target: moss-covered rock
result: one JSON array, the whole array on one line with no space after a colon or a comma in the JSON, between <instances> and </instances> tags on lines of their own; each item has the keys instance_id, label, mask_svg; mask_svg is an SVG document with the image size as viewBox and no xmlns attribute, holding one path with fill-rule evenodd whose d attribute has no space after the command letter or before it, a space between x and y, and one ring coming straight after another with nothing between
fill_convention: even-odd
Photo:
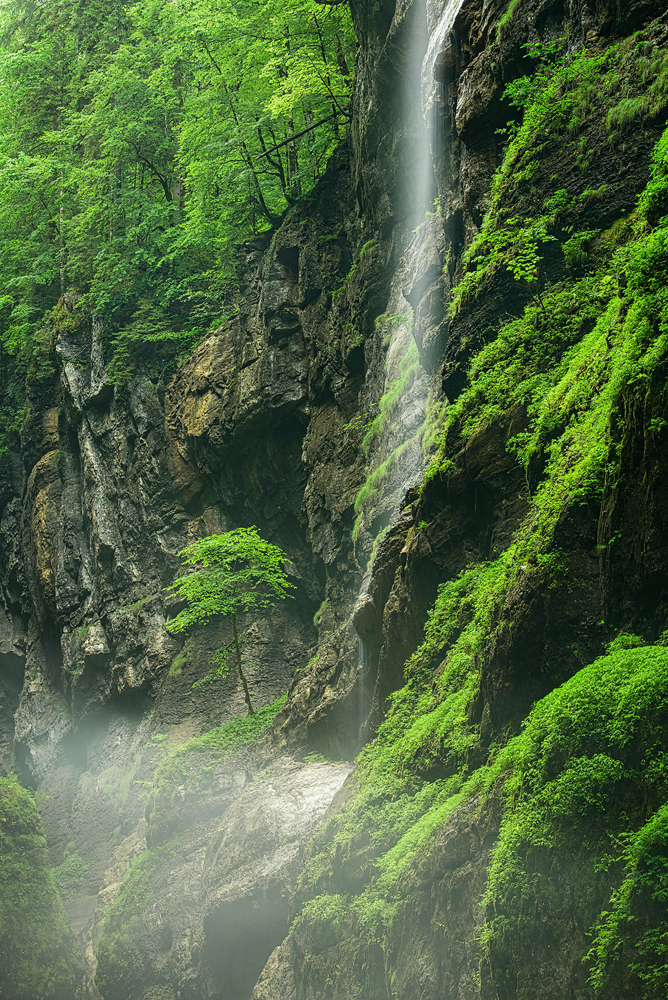
<instances>
[{"instance_id":1,"label":"moss-covered rock","mask_svg":"<svg viewBox=\"0 0 668 1000\"><path fill-rule=\"evenodd\" d=\"M74 939L68 926L62 903L46 861L46 842L40 817L32 797L12 778L0 778L0 935L3 957L0 966L0 995L15 1000L70 1000L79 995L79 960Z\"/></svg>"}]
</instances>

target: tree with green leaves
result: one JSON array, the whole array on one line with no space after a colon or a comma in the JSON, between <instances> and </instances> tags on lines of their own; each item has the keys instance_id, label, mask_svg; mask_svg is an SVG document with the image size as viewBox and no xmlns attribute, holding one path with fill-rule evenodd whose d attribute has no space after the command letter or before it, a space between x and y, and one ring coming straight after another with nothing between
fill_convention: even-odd
<instances>
[{"instance_id":1,"label":"tree with green leaves","mask_svg":"<svg viewBox=\"0 0 668 1000\"><path fill-rule=\"evenodd\" d=\"M169 632L181 632L217 616L229 617L232 627L232 640L216 651L212 660L214 667L197 685L225 676L229 670L229 658L233 653L250 715L254 714L248 684L243 668L241 649L246 637L239 631L238 615L262 610L274 606L278 600L294 596L288 592L295 587L288 579L284 569L287 558L281 548L262 539L254 525L202 538L183 549L179 554L185 565L197 567L195 571L179 578L165 590L175 592L188 603L164 628Z\"/></svg>"},{"instance_id":2,"label":"tree with green leaves","mask_svg":"<svg viewBox=\"0 0 668 1000\"><path fill-rule=\"evenodd\" d=\"M176 368L198 340L235 311L238 246L250 236L278 226L288 209L312 190L348 125L356 41L348 5L322 8L310 0L196 0L184 5L158 0L4 0L0 7L0 373L8 390L0 406L0 450L8 429L20 426L27 384L53 379L55 336L97 321L111 378L122 384L140 367L162 373Z\"/></svg>"}]
</instances>

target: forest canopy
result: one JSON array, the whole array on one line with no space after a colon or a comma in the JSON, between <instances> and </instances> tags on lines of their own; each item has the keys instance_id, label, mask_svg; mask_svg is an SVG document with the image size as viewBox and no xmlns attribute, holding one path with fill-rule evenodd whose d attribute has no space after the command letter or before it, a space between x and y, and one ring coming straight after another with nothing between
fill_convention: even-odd
<instances>
[{"instance_id":1,"label":"forest canopy","mask_svg":"<svg viewBox=\"0 0 668 1000\"><path fill-rule=\"evenodd\" d=\"M10 387L16 423L26 379L38 382L52 375L50 356L54 334L96 316L118 379L125 378L136 358L177 358L225 314L234 282L235 246L245 238L275 225L289 207L315 184L343 133L348 116L355 43L348 6L322 7L309 0L165 0L133 3L120 0L8 0L0 8L0 356L3 384Z\"/></svg>"}]
</instances>

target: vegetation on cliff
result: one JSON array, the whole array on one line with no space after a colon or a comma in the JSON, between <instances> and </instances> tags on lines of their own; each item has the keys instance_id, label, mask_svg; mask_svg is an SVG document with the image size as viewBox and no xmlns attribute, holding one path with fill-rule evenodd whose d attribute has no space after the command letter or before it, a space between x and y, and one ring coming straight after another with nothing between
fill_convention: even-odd
<instances>
[{"instance_id":1,"label":"vegetation on cliff","mask_svg":"<svg viewBox=\"0 0 668 1000\"><path fill-rule=\"evenodd\" d=\"M134 3L37 5L13 0L2 7L0 63L0 174L3 194L0 203L0 365L10 407L2 415L4 429L20 423L25 381L37 382L52 377L54 336L96 316L104 328L106 348L118 380L141 358L144 363L178 358L233 306L230 294L235 282L235 246L254 233L276 225L290 205L308 193L321 174L347 120L352 77L354 37L347 7L325 13L307 0L284 3L200 3L188 6Z\"/></svg>"},{"instance_id":2,"label":"vegetation on cliff","mask_svg":"<svg viewBox=\"0 0 668 1000\"><path fill-rule=\"evenodd\" d=\"M465 445L490 428L519 427L506 443L525 470L529 510L500 558L470 567L442 586L425 628L425 642L406 664L405 686L391 697L387 719L360 756L355 796L316 838L301 877L303 907L294 926L305 981L317 981L327 963L319 955L327 946L348 963L348 979L332 986L331 995L364 989L363 962L376 962L369 948L359 958L359 940L370 938L388 960L408 932L403 918L422 878L428 881L436 836L459 809L483 829L500 805L502 817L478 914L482 996L514 996L538 939L568 940L580 989L612 998L619 983L647 999L665 995L667 923L665 813L665 725L668 685L665 606L644 608L645 637L620 634L603 655L537 703L519 735L498 732L491 747L476 712L482 663L515 627L508 610L528 578L534 591L565 598L579 585L574 562L561 548L567 523L577 509L601 511L601 564L618 537L609 530L609 511L623 485L623 462L637 430L624 417L640 398L649 449L665 434L665 378L668 341L668 132L663 132L668 94L668 64L660 23L627 39L573 55L558 44L532 50L536 72L510 85L506 94L523 113L523 122L513 126L480 233L468 248L452 299L452 329L485 298L504 287L509 314L470 357L467 385L445 412L438 450L422 487L423 503L457 471ZM614 155L620 144L653 148L633 213L618 209L607 184L588 184L595 155ZM423 521L407 535L408 551L421 531L429 540L429 524ZM515 281L516 296L507 295L507 272ZM604 652L605 620L601 620L600 654Z\"/></svg>"},{"instance_id":3,"label":"vegetation on cliff","mask_svg":"<svg viewBox=\"0 0 668 1000\"><path fill-rule=\"evenodd\" d=\"M80 973L76 948L52 874L48 867L46 843L41 819L31 795L20 786L15 777L0 778L0 930L3 958L0 967L0 995L17 1000L69 1000L80 995L78 982Z\"/></svg>"},{"instance_id":4,"label":"vegetation on cliff","mask_svg":"<svg viewBox=\"0 0 668 1000\"><path fill-rule=\"evenodd\" d=\"M178 578L168 589L186 600L187 604L166 626L167 632L180 632L217 616L231 619L233 639L215 652L213 659L214 667L197 685L225 676L229 670L229 658L233 653L249 713L254 714L248 683L243 669L241 647L246 640L238 627L237 615L274 607L277 601L292 596L289 591L295 588L288 578L284 568L287 558L281 549L260 537L255 526L203 537L179 553L185 565L196 568L186 575Z\"/></svg>"}]
</instances>

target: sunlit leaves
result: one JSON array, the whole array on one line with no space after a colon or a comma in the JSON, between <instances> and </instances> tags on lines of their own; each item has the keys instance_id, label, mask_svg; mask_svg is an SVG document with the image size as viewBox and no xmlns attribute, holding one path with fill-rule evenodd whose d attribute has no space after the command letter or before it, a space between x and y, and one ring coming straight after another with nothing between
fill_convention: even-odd
<instances>
[{"instance_id":1,"label":"sunlit leaves","mask_svg":"<svg viewBox=\"0 0 668 1000\"><path fill-rule=\"evenodd\" d=\"M6 306L0 312L0 344L14 352L26 345L65 290L76 289L80 317L95 313L104 320L110 354L125 358L128 373L140 351L148 310L160 313L155 329L190 342L220 320L235 282L235 246L254 232L277 224L288 206L315 184L346 123L354 42L349 10L323 12L309 0L251 2L247 0L193 0L187 3L55 0L49 6L10 0L0 7L0 181L0 289Z\"/></svg>"}]
</instances>

